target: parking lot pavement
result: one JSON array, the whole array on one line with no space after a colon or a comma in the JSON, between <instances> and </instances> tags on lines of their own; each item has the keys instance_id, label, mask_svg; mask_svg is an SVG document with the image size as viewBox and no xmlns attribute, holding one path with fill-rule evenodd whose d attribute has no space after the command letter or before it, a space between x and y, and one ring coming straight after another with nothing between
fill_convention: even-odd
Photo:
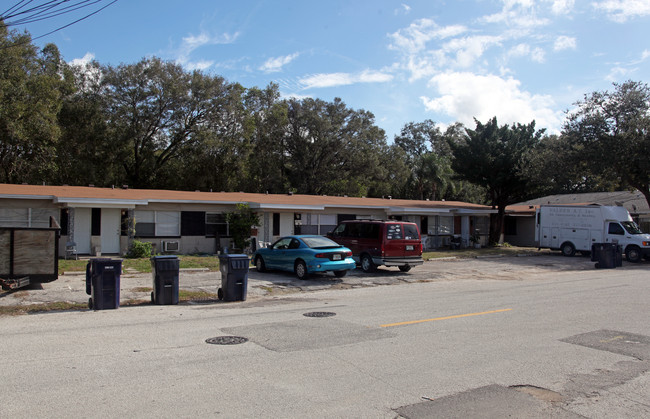
<instances>
[{"instance_id":1,"label":"parking lot pavement","mask_svg":"<svg viewBox=\"0 0 650 419\"><path fill-rule=\"evenodd\" d=\"M430 260L406 273L401 272L396 268L380 267L374 274L364 273L359 269L349 272L344 278L336 278L333 274L313 275L307 280L298 280L294 275L284 272L272 272L258 273L252 266L248 276L247 300L252 300L291 293L310 292L327 289L342 289L425 282L471 280L513 280L528 279L553 271L560 275L576 271L596 269L588 257L563 257L558 254L531 256L490 257L470 259L456 259ZM85 272L61 274L57 280L49 283L33 284L17 291L0 293L0 306L13 306L56 302L85 303L89 300L85 288ZM214 272L195 270L181 270L179 274L179 288L186 291L204 292L195 298L216 302L217 289L222 285L220 272ZM121 305L130 300L149 301L152 284L152 274L122 272L120 296ZM645 261L639 264L624 263L622 269L637 268L648 269L650 262Z\"/></svg>"}]
</instances>

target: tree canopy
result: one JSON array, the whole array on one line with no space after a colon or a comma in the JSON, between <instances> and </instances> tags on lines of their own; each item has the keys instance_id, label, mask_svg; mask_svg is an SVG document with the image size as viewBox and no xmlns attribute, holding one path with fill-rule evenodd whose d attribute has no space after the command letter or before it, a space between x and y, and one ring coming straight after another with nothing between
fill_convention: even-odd
<instances>
[{"instance_id":1,"label":"tree canopy","mask_svg":"<svg viewBox=\"0 0 650 419\"><path fill-rule=\"evenodd\" d=\"M621 84L614 83L614 91L594 92L585 96L583 100L577 103L577 109L569 114L563 130L564 135L570 143L580 146L584 159L589 165L584 168L587 175L597 177L606 174L608 178L623 186L628 185L641 191L650 204L650 129L650 89L646 83L628 81Z\"/></svg>"},{"instance_id":2,"label":"tree canopy","mask_svg":"<svg viewBox=\"0 0 650 419\"><path fill-rule=\"evenodd\" d=\"M561 135L547 135L533 123L498 126L496 117L469 129L458 122L444 127L431 120L407 122L391 142L368 110L350 108L340 97L330 101L314 98L282 98L277 84L248 88L217 75L186 70L178 64L151 57L135 63L113 66L92 62L79 67L66 64L53 44L37 49L28 33L18 33L0 24L0 183L40 183L107 186L124 184L139 188L317 194L465 201L491 204L499 211L492 223L491 242L498 241L506 205L544 194L638 188L650 203L650 89L645 83L630 81L615 85L613 90L587 94L567 116Z\"/></svg>"},{"instance_id":3,"label":"tree canopy","mask_svg":"<svg viewBox=\"0 0 650 419\"><path fill-rule=\"evenodd\" d=\"M450 142L454 156L452 166L458 177L486 188L490 204L496 208L498 212L491 222L490 242L499 242L506 206L528 198L531 191L530 187L533 181L524 169L528 166L545 130L536 130L534 121L526 125L518 124L498 126L496 116L484 124L475 119L476 129L467 128L465 137L459 140Z\"/></svg>"}]
</instances>

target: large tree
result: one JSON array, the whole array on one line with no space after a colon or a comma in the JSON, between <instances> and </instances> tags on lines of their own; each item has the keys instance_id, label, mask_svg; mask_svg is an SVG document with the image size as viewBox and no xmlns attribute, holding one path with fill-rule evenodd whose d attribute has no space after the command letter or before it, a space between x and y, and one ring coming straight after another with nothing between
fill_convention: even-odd
<instances>
[{"instance_id":1,"label":"large tree","mask_svg":"<svg viewBox=\"0 0 650 419\"><path fill-rule=\"evenodd\" d=\"M0 182L11 183L29 182L36 183L47 181L54 170L53 163L60 134L57 116L62 104L62 97L68 94L72 88L71 78L56 46L49 44L40 50L32 44L29 34L9 31L0 19Z\"/></svg>"},{"instance_id":2,"label":"large tree","mask_svg":"<svg viewBox=\"0 0 650 419\"><path fill-rule=\"evenodd\" d=\"M451 151L448 143L439 127L430 119L423 122L417 123L412 122L405 125L402 129L400 135L395 137L395 144L404 150L407 157L406 162L411 171L406 187L407 193L406 198L438 200L444 198L448 189L453 190L453 172L451 168Z\"/></svg>"},{"instance_id":3,"label":"large tree","mask_svg":"<svg viewBox=\"0 0 650 419\"><path fill-rule=\"evenodd\" d=\"M286 139L286 173L292 187L297 193L316 194L366 196L381 171L380 160L386 144L384 131L374 125L374 117L370 112L350 109L338 98L331 102L308 98L301 100L292 99L288 103L288 131Z\"/></svg>"},{"instance_id":4,"label":"large tree","mask_svg":"<svg viewBox=\"0 0 650 419\"><path fill-rule=\"evenodd\" d=\"M583 100L577 103L577 108L569 114L562 133L572 142L581 146L584 160L588 162L589 171L596 176L603 176L611 179L611 174L615 175L623 186L628 185L641 191L650 205L650 131L650 89L646 83L628 81L621 84L614 83L614 91L594 92L585 96Z\"/></svg>"},{"instance_id":5,"label":"large tree","mask_svg":"<svg viewBox=\"0 0 650 419\"><path fill-rule=\"evenodd\" d=\"M115 144L110 139L107 121L110 119L106 112L105 99L101 84L101 67L96 61L81 65L71 65L71 70L74 74L76 88L73 93L64 98L63 104L58 117L60 127L62 132L60 144L57 148L56 162L57 172L51 179L53 183L78 185L91 184L104 187L117 184L121 185L125 180L122 166L116 156Z\"/></svg>"},{"instance_id":6,"label":"large tree","mask_svg":"<svg viewBox=\"0 0 650 419\"><path fill-rule=\"evenodd\" d=\"M511 126L507 125L499 126L495 117L484 124L475 119L476 129L466 129L465 137L450 143L454 154L453 169L461 179L468 181L486 188L490 204L497 209L497 214L492 217L490 225L490 243L500 242L506 206L529 197L532 180L523 169L528 165L534 151L540 140L544 130L535 130L535 122L525 125L517 123Z\"/></svg>"},{"instance_id":7,"label":"large tree","mask_svg":"<svg viewBox=\"0 0 650 419\"><path fill-rule=\"evenodd\" d=\"M230 135L235 130L241 131L241 121L232 120L233 111L227 107L233 89L239 93L243 90L240 86L227 83L222 77L206 75L198 71L186 73L180 65L151 57L135 64L104 68L104 85L111 138L122 162L128 184L137 187L164 187L172 174L166 173L167 166L192 144L197 144L200 137L220 138Z\"/></svg>"},{"instance_id":8,"label":"large tree","mask_svg":"<svg viewBox=\"0 0 650 419\"><path fill-rule=\"evenodd\" d=\"M290 187L286 172L286 147L288 122L287 109L287 103L281 100L277 84L270 84L265 89L253 88L247 90L243 98L246 111L246 135L250 138L251 150L247 163L249 167L247 183L244 188L250 192L269 193L286 193Z\"/></svg>"}]
</instances>

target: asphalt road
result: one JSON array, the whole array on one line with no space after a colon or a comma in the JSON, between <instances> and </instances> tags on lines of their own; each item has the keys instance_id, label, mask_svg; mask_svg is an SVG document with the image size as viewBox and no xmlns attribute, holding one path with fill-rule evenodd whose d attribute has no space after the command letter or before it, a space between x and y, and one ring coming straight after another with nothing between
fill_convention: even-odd
<instances>
[{"instance_id":1,"label":"asphalt road","mask_svg":"<svg viewBox=\"0 0 650 419\"><path fill-rule=\"evenodd\" d=\"M250 274L250 297L246 302L124 307L116 310L61 312L0 318L0 353L4 362L0 370L0 417L371 417L375 418L468 417L650 417L650 263L628 264L613 270L595 270L587 259L552 257L429 262L405 275L389 269L372 276L356 273L339 282L326 276L295 285L293 279L283 274ZM207 339L233 336L248 339L243 344L206 344ZM305 317L305 313L321 313L330 317ZM23 296L48 294L38 289Z\"/></svg>"}]
</instances>

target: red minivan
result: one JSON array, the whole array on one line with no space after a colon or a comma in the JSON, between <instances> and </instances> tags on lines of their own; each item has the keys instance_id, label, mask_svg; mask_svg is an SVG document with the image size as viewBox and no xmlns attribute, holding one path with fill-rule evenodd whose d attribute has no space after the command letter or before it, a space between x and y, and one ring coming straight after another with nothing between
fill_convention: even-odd
<instances>
[{"instance_id":1,"label":"red minivan","mask_svg":"<svg viewBox=\"0 0 650 419\"><path fill-rule=\"evenodd\" d=\"M363 220L348 220L339 224L328 236L337 243L346 246L352 251L354 260L360 265L364 272L374 272L379 265L390 266L398 266L402 272L408 272L414 266L423 264L422 253L422 245L419 230L415 223L399 221Z\"/></svg>"}]
</instances>

